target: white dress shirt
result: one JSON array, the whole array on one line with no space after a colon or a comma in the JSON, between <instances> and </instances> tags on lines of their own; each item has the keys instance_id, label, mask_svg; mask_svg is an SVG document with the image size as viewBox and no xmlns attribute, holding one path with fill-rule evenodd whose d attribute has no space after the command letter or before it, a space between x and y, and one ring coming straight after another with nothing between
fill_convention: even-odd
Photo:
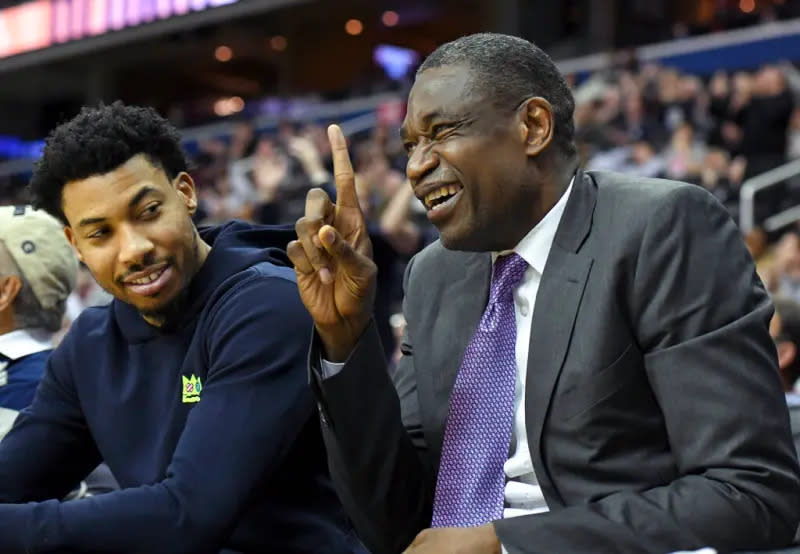
<instances>
[{"instance_id":1,"label":"white dress shirt","mask_svg":"<svg viewBox=\"0 0 800 554\"><path fill-rule=\"evenodd\" d=\"M539 285L555 235L572 189L572 181L567 190L548 213L517 245L513 250L525 260L529 266L513 294L517 329L515 350L517 367L514 407L514 424L512 432L512 454L503 466L507 480L505 491L505 503L504 518L549 511L537 481L529 448L525 416L525 392L533 315ZM501 255L512 252L493 253L493 261Z\"/></svg>"}]
</instances>

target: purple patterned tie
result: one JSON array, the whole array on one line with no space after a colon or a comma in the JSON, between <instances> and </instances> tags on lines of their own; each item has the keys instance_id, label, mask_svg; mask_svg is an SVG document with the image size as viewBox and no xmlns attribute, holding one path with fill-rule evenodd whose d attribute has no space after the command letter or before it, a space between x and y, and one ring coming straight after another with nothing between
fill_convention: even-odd
<instances>
[{"instance_id":1,"label":"purple patterned tie","mask_svg":"<svg viewBox=\"0 0 800 554\"><path fill-rule=\"evenodd\" d=\"M504 503L504 464L508 456L514 413L514 397L516 377L516 325L513 298L513 290L525 273L528 264L516 253L496 259L487 307L467 348L451 395L433 507L432 527L456 526L461 527L482 525L490 521L502 518Z\"/></svg>"}]
</instances>

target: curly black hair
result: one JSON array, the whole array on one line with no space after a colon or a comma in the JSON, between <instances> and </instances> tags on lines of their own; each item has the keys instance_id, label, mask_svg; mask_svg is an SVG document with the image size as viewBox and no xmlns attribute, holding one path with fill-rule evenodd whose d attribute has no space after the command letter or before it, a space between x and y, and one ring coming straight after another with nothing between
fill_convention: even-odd
<instances>
[{"instance_id":1,"label":"curly black hair","mask_svg":"<svg viewBox=\"0 0 800 554\"><path fill-rule=\"evenodd\" d=\"M547 99L553 107L555 124L554 131L554 140L568 156L575 155L573 114L574 110L574 99L568 84L550 57L533 43L518 37L494 33L479 33L462 37L440 46L426 58L417 71L418 75L429 69L447 65L463 65L473 70L473 90L498 106L515 106L527 98L538 96Z\"/></svg>"},{"instance_id":2,"label":"curly black hair","mask_svg":"<svg viewBox=\"0 0 800 554\"><path fill-rule=\"evenodd\" d=\"M65 183L107 173L119 167L136 155L143 154L154 165L163 170L170 179L174 179L179 173L188 170L188 162L180 143L180 135L177 129L150 107L127 106L118 101L108 105L101 105L97 107L84 107L79 114L72 119L56 127L47 137L42 157L36 164L29 185L29 192L33 205L45 211L69 225L62 209L62 191Z\"/></svg>"}]
</instances>

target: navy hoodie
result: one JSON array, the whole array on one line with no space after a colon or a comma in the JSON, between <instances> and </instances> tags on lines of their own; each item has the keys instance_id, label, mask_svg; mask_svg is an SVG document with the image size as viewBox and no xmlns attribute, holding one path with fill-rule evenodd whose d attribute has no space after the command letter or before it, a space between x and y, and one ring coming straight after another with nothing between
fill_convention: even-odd
<instances>
[{"instance_id":1,"label":"navy hoodie","mask_svg":"<svg viewBox=\"0 0 800 554\"><path fill-rule=\"evenodd\" d=\"M264 228L237 222L200 231L204 240L212 245L208 258L190 285L187 306L174 330L165 332L147 324L133 307L115 300L110 306L85 311L52 355L35 398L0 445L0 553L69 552L210 553L228 549L238 552L341 553L361 551L330 483L312 395L307 382L307 355L312 323L299 298L294 272L281 248L294 236L288 229ZM102 460L106 462L124 490L71 502L57 502Z\"/></svg>"}]
</instances>

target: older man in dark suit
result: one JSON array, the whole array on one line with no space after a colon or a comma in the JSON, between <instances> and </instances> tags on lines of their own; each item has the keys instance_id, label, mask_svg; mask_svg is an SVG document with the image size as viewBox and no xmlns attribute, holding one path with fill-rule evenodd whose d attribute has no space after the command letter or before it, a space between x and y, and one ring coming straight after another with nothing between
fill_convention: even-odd
<instances>
[{"instance_id":1,"label":"older man in dark suit","mask_svg":"<svg viewBox=\"0 0 800 554\"><path fill-rule=\"evenodd\" d=\"M800 479L768 324L773 310L735 225L718 202L701 188L685 184L579 170L573 139L573 101L567 85L548 56L526 40L482 33L441 46L420 66L402 132L409 154L407 176L442 238L415 257L406 274L404 355L392 382L387 374L371 312L375 275L343 136L336 126L329 131L336 158L337 205L319 191L309 193L305 217L297 222L298 240L289 245L302 297L315 322L315 340L310 359L332 474L340 495L366 544L375 552L449 553L608 552L665 552L711 546L723 551L784 546L791 541L800 518Z\"/></svg>"}]
</instances>

